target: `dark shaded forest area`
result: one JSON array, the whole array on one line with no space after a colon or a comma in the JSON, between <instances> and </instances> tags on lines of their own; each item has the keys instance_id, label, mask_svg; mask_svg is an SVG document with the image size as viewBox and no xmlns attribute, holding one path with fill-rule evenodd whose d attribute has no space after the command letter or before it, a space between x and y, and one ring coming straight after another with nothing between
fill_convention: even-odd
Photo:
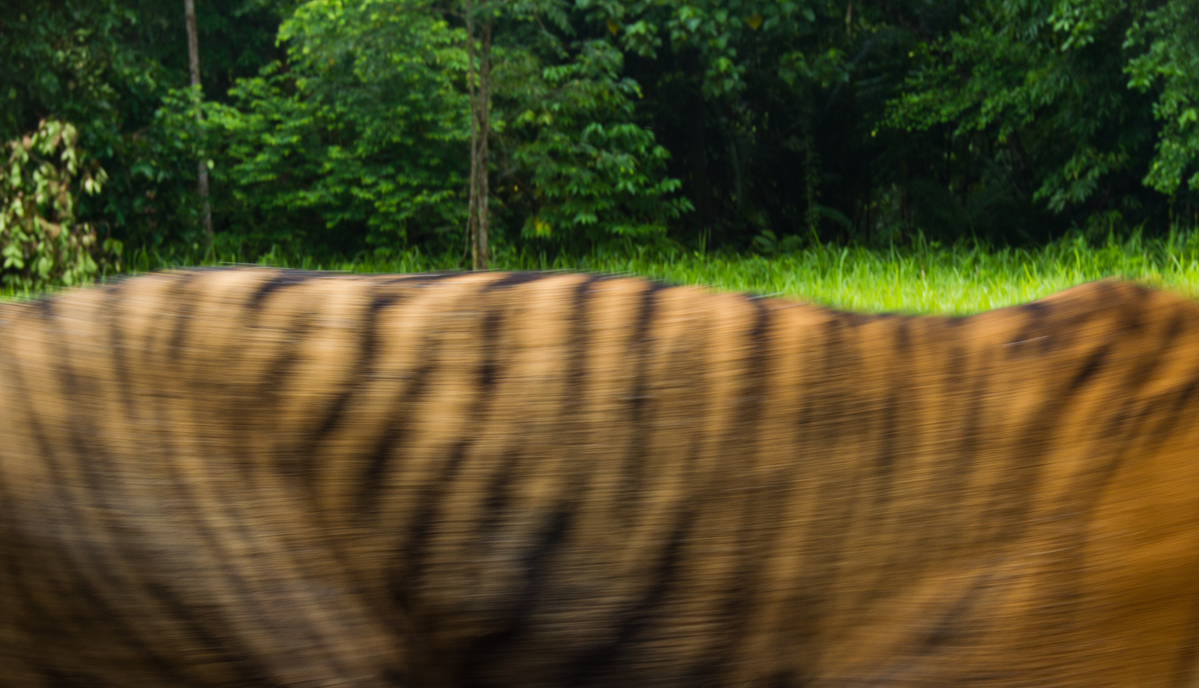
<instances>
[{"instance_id":1,"label":"dark shaded forest area","mask_svg":"<svg viewBox=\"0 0 1199 688\"><path fill-rule=\"evenodd\" d=\"M252 258L271 249L325 255L467 251L468 214L482 212L493 249L565 252L663 242L691 250L783 251L817 242L882 246L914 240L1033 244L1076 232L1092 237L1193 229L1199 218L1199 4L1189 0L359 0L195 0L201 89L189 88L184 0L9 0L0 7L0 140L8 141L5 201L32 209L0 227L5 270L30 269L40 243L60 236L13 220L41 212L54 227L83 227L83 238L60 250L106 260L138 250L183 255L208 250L197 186L198 162L210 169L214 251ZM38 179L29 170L66 152L74 165ZM472 159L484 169L480 188L472 180ZM76 139L45 127L72 126Z\"/></svg>"}]
</instances>

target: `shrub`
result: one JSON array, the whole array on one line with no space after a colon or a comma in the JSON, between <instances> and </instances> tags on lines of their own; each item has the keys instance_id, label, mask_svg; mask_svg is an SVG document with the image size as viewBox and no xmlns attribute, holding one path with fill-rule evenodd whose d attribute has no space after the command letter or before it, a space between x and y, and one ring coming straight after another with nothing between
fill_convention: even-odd
<instances>
[{"instance_id":1,"label":"shrub","mask_svg":"<svg viewBox=\"0 0 1199 688\"><path fill-rule=\"evenodd\" d=\"M115 265L121 250L120 242L112 239L100 241L95 223L77 221L76 201L81 191L91 196L99 192L107 178L104 170L77 147L78 134L74 126L51 118L42 120L35 132L6 143L7 161L0 171L0 281L7 289L26 290L58 285L68 286L91 280L102 270Z\"/></svg>"}]
</instances>

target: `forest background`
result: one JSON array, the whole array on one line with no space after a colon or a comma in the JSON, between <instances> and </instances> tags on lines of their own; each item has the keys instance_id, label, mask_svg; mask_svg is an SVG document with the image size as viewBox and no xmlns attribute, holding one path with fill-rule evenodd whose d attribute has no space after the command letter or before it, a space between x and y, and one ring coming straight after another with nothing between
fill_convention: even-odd
<instances>
[{"instance_id":1,"label":"forest background","mask_svg":"<svg viewBox=\"0 0 1199 688\"><path fill-rule=\"evenodd\" d=\"M284 255L324 264L438 255L439 265L471 267L471 231L483 219L493 260L504 266L535 255L542 265L585 265L597 255L760 255L778 258L804 251L894 250L914 246L982 246L1018 251L1068 241L1088 246L1143 240L1194 245L1199 216L1199 2L1177 0L194 0L201 85L190 87L184 0L7 0L0 9L0 140L7 142L0 170L0 278L10 290L76 282L127 267ZM199 164L209 171L210 196L197 193Z\"/></svg>"}]
</instances>

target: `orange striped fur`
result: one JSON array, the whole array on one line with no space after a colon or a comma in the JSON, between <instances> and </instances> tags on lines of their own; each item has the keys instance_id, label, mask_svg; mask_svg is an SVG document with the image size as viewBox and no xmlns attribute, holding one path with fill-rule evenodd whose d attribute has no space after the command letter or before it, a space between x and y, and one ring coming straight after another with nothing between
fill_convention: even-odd
<instances>
[{"instance_id":1,"label":"orange striped fur","mask_svg":"<svg viewBox=\"0 0 1199 688\"><path fill-rule=\"evenodd\" d=\"M789 302L585 275L487 274L354 277L231 268L157 274L0 309L0 685L15 688L183 686L479 688L601 687L1191 686L1199 636L1199 305L1126 283L1092 283L1036 303L960 319L855 315Z\"/></svg>"}]
</instances>

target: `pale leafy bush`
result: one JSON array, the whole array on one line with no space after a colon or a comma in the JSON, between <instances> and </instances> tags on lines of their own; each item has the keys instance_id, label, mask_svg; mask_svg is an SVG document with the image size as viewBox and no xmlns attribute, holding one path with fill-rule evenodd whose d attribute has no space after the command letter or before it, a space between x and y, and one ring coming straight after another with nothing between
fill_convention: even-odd
<instances>
[{"instance_id":1,"label":"pale leafy bush","mask_svg":"<svg viewBox=\"0 0 1199 688\"><path fill-rule=\"evenodd\" d=\"M113 239L100 240L95 224L77 220L77 200L81 193L98 194L108 177L103 169L77 147L78 135L73 125L50 118L42 121L36 131L4 144L6 159L0 170L0 280L7 289L27 290L59 285L68 286L92 280L107 267L115 267L121 251L120 242Z\"/></svg>"}]
</instances>

